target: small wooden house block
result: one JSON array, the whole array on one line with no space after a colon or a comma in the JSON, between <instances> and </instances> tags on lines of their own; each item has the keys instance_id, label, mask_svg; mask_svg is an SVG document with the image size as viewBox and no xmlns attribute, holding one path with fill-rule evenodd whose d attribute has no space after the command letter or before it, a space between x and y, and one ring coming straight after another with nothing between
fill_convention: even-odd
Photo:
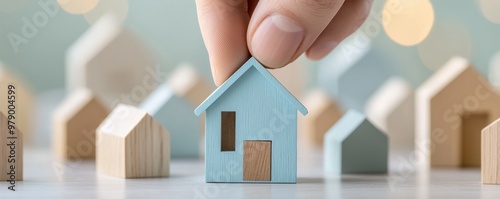
<instances>
[{"instance_id":1,"label":"small wooden house block","mask_svg":"<svg viewBox=\"0 0 500 199\"><path fill-rule=\"evenodd\" d=\"M13 96L15 96L14 104L15 108L15 120L16 126L25 134L23 135L24 143L27 145L31 144L33 140L33 132L34 120L33 113L35 110L34 101L34 97L31 89L16 75L7 69L5 65L0 62L0 112L7 114L9 110L8 109L8 95L9 85L13 85L15 87L13 89L9 89L14 92Z\"/></svg>"},{"instance_id":2,"label":"small wooden house block","mask_svg":"<svg viewBox=\"0 0 500 199\"><path fill-rule=\"evenodd\" d=\"M481 135L481 164L482 184L500 184L500 119L498 119L483 129Z\"/></svg>"},{"instance_id":3,"label":"small wooden house block","mask_svg":"<svg viewBox=\"0 0 500 199\"><path fill-rule=\"evenodd\" d=\"M379 129L387 133L390 139L390 153L391 159L401 156L407 157L415 148L415 143L414 125L415 121L414 116L414 109L415 105L414 98L414 91L407 81L399 77L392 77L383 84L368 101L365 109L365 113L372 123Z\"/></svg>"},{"instance_id":4,"label":"small wooden house block","mask_svg":"<svg viewBox=\"0 0 500 199\"><path fill-rule=\"evenodd\" d=\"M193 106L197 106L203 102L211 93L214 89L209 85L214 85L207 80L200 74L197 71L194 67L186 64L182 64L172 74L167 82L167 83L174 93L178 96L188 100Z\"/></svg>"},{"instance_id":5,"label":"small wooden house block","mask_svg":"<svg viewBox=\"0 0 500 199\"><path fill-rule=\"evenodd\" d=\"M363 114L353 110L347 112L326 134L324 146L324 161L325 173L342 174L349 173L353 174L370 173L387 173L388 167L388 138L386 134L382 132L369 122Z\"/></svg>"},{"instance_id":6,"label":"small wooden house block","mask_svg":"<svg viewBox=\"0 0 500 199\"><path fill-rule=\"evenodd\" d=\"M207 182L252 182L275 183L296 183L297 167L297 111L307 115L307 109L295 98L254 58L251 58L239 69L195 110L195 115L200 115L206 110L206 156L205 169Z\"/></svg>"},{"instance_id":7,"label":"small wooden house block","mask_svg":"<svg viewBox=\"0 0 500 199\"><path fill-rule=\"evenodd\" d=\"M0 153L0 181L19 181L23 180L23 133L13 124L9 124L9 120L7 116L0 111L0 134L1 138Z\"/></svg>"},{"instance_id":8,"label":"small wooden house block","mask_svg":"<svg viewBox=\"0 0 500 199\"><path fill-rule=\"evenodd\" d=\"M136 105L143 101L147 96L159 83L156 71L156 64L150 53L136 35L119 24L118 20L112 15L106 15L97 22L72 45L68 51L67 56L67 79L68 91L73 91L80 88L87 88L93 91L97 96L101 97L106 106L111 109L119 103Z\"/></svg>"},{"instance_id":9,"label":"small wooden house block","mask_svg":"<svg viewBox=\"0 0 500 199\"><path fill-rule=\"evenodd\" d=\"M170 151L170 140L168 131L144 111L129 105L119 104L97 129L97 149L96 157L97 171L122 178L137 178L160 177L165 177L169 176Z\"/></svg>"},{"instance_id":10,"label":"small wooden house block","mask_svg":"<svg viewBox=\"0 0 500 199\"><path fill-rule=\"evenodd\" d=\"M304 101L304 103L307 108L309 112L307 117L299 117L299 129L300 133L306 137L308 141L314 145L318 146L322 146L324 141L324 137L328 130L342 117L343 113L341 109L334 100L326 93L320 89L316 89L309 93Z\"/></svg>"},{"instance_id":11,"label":"small wooden house block","mask_svg":"<svg viewBox=\"0 0 500 199\"><path fill-rule=\"evenodd\" d=\"M455 57L450 60L438 71L419 87L416 92L416 102L415 113L416 121L415 125L416 129L416 150L423 152L422 163L424 169L437 166L446 167L479 167L481 164L481 130L495 119L500 117L500 98L484 78L474 68L465 58Z\"/></svg>"},{"instance_id":12,"label":"small wooden house block","mask_svg":"<svg viewBox=\"0 0 500 199\"><path fill-rule=\"evenodd\" d=\"M144 102L138 107L143 110L144 110L153 117L161 124L169 130L171 138L171 158L185 158L200 157L200 141L201 127L199 118L192 114L195 108L190 102L183 98L176 95L167 84L162 84L156 88Z\"/></svg>"},{"instance_id":13,"label":"small wooden house block","mask_svg":"<svg viewBox=\"0 0 500 199\"><path fill-rule=\"evenodd\" d=\"M95 131L97 128L110 112L105 105L88 89L81 89L70 94L58 108L54 111L53 118L53 139L54 151L57 158L65 160L66 159L95 159Z\"/></svg>"},{"instance_id":14,"label":"small wooden house block","mask_svg":"<svg viewBox=\"0 0 500 199\"><path fill-rule=\"evenodd\" d=\"M394 64L378 48L373 48L370 41L364 42L367 45L358 45L358 41L353 41L353 38L348 38L333 52L320 62L318 69L318 82L321 88L325 89L329 94L333 96L344 109L353 109L363 113L366 102L370 97L379 87L386 80L396 73Z\"/></svg>"}]
</instances>

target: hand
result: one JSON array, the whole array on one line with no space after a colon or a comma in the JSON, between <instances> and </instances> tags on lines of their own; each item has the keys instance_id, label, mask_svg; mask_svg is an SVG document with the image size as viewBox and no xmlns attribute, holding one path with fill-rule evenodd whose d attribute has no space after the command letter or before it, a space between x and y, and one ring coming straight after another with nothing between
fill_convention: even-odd
<instances>
[{"instance_id":1,"label":"hand","mask_svg":"<svg viewBox=\"0 0 500 199\"><path fill-rule=\"evenodd\" d=\"M315 60L323 58L330 52L344 39L358 28L368 16L373 0L233 0L196 0L199 23L204 41L208 52L213 76L216 84L220 85L226 80L252 55L264 65L269 68L280 68L292 62L305 52L308 58Z\"/></svg>"}]
</instances>

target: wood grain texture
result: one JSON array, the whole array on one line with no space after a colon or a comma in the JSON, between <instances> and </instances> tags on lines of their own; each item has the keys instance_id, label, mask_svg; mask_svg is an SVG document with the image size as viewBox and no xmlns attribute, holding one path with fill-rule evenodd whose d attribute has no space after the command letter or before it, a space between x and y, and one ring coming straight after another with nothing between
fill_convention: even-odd
<instances>
[{"instance_id":1,"label":"wood grain texture","mask_svg":"<svg viewBox=\"0 0 500 199\"><path fill-rule=\"evenodd\" d=\"M416 105L415 109L416 113L416 150L427 151L432 150L432 153L423 153L422 164L422 169L426 169L430 167L460 167L462 164L462 134L463 117L467 115L476 114L488 114L487 123L491 123L495 119L500 117L500 98L498 95L480 73L476 71L472 65L465 58L455 57L450 60L440 69L417 89L416 94ZM480 137L480 130L475 130L475 136Z\"/></svg>"},{"instance_id":2,"label":"wood grain texture","mask_svg":"<svg viewBox=\"0 0 500 199\"><path fill-rule=\"evenodd\" d=\"M97 171L122 178L136 178L165 177L169 176L170 152L170 139L168 131L165 129L155 120L144 111L129 105L119 104L97 129L97 155L96 159Z\"/></svg>"},{"instance_id":3,"label":"wood grain texture","mask_svg":"<svg viewBox=\"0 0 500 199\"><path fill-rule=\"evenodd\" d=\"M411 155L415 148L415 135L414 131L415 127L415 109L414 90L407 81L399 77L392 77L385 82L373 95L368 101L365 108L365 112L368 119L378 128L388 134L390 143L390 159L398 159L401 157L407 157Z\"/></svg>"},{"instance_id":4,"label":"wood grain texture","mask_svg":"<svg viewBox=\"0 0 500 199\"><path fill-rule=\"evenodd\" d=\"M363 114L352 110L346 113L328 132L325 138L324 149L324 168L327 173L339 174L352 173L387 173L388 169L388 138L386 134L382 132L370 123Z\"/></svg>"},{"instance_id":5,"label":"wood grain texture","mask_svg":"<svg viewBox=\"0 0 500 199\"><path fill-rule=\"evenodd\" d=\"M235 146L236 126L236 112L223 112L225 111L221 112L221 151L235 151Z\"/></svg>"},{"instance_id":6,"label":"wood grain texture","mask_svg":"<svg viewBox=\"0 0 500 199\"><path fill-rule=\"evenodd\" d=\"M272 140L271 179L268 183L296 183L297 167L297 111L307 115L307 109L294 97L261 65L252 57L194 111L198 116L206 110L206 173L205 177L207 182L262 182L260 181L243 181L243 140ZM233 111L237 112L236 124L236 147L234 152L221 152L221 111Z\"/></svg>"},{"instance_id":7,"label":"wood grain texture","mask_svg":"<svg viewBox=\"0 0 500 199\"><path fill-rule=\"evenodd\" d=\"M353 49L348 52L340 50L332 52L320 62L317 72L318 82L319 86L327 91L332 95L343 108L348 109L353 109L362 112L368 99L385 81L397 73L395 69L399 69L400 67L391 62L391 58L386 55L378 49L373 47L373 43L368 39L360 44L357 37L353 37L345 40L336 48L341 49ZM356 46L355 51L353 46Z\"/></svg>"},{"instance_id":8,"label":"wood grain texture","mask_svg":"<svg viewBox=\"0 0 500 199\"><path fill-rule=\"evenodd\" d=\"M116 18L111 15L106 15L99 20L76 41L68 50L66 61L67 73L66 78L68 89L70 92L80 88L87 88L93 91L96 95L101 97L106 106L111 109L119 103L136 105L143 101L152 90L160 83L156 68L157 63L152 57L151 53L140 39L133 33L121 25Z\"/></svg>"},{"instance_id":9,"label":"wood grain texture","mask_svg":"<svg viewBox=\"0 0 500 199\"><path fill-rule=\"evenodd\" d=\"M1 142L0 151L0 181L14 180L19 181L23 180L24 170L23 160L24 154L23 132L15 126L13 127L17 128L13 131L14 135L10 134L10 131L8 127L8 119L4 113L0 111L0 138ZM14 166L15 179L11 179L8 173L12 173L11 166ZM9 137L13 138L15 139L10 139Z\"/></svg>"},{"instance_id":10,"label":"wood grain texture","mask_svg":"<svg viewBox=\"0 0 500 199\"><path fill-rule=\"evenodd\" d=\"M95 159L95 131L97 128L110 112L105 105L89 89L81 89L70 94L54 112L52 117L53 129L52 143L56 157L63 160L72 159Z\"/></svg>"},{"instance_id":11,"label":"wood grain texture","mask_svg":"<svg viewBox=\"0 0 500 199\"><path fill-rule=\"evenodd\" d=\"M34 115L33 113L35 109L35 97L31 89L20 77L8 70L6 65L3 65L0 61L0 103L0 111L6 114L8 110L7 101L7 87L10 85L14 85L16 89L15 88L16 104L16 124L19 129L23 132L24 140L25 145L31 145L34 141L33 129L34 123Z\"/></svg>"},{"instance_id":12,"label":"wood grain texture","mask_svg":"<svg viewBox=\"0 0 500 199\"><path fill-rule=\"evenodd\" d=\"M343 113L341 109L335 101L328 94L323 91L319 89L315 89L308 94L304 101L304 103L307 108L309 112L307 117L300 117L298 127L299 125L299 133L304 134L308 141L312 144L319 147L323 146L324 137L328 130L342 117Z\"/></svg>"},{"instance_id":13,"label":"wood grain texture","mask_svg":"<svg viewBox=\"0 0 500 199\"><path fill-rule=\"evenodd\" d=\"M483 129L481 135L481 168L482 184L500 184L500 123L500 119L498 119Z\"/></svg>"},{"instance_id":14,"label":"wood grain texture","mask_svg":"<svg viewBox=\"0 0 500 199\"><path fill-rule=\"evenodd\" d=\"M393 176L381 175L351 175L335 176L325 175L322 169L323 165L323 157L322 150L309 150L303 145L299 145L300 150L298 158L298 175L297 184L265 185L249 183L236 184L204 183L204 161L196 160L172 160L171 165L173 178L142 179L124 180L95 174L95 163L91 161L82 161L75 167L75 163L69 163L61 166L72 168L61 174L54 172L54 168L50 166L55 162L49 158L51 151L47 148L25 148L25 171L25 181L18 184L18 190L14 192L6 190L7 182L0 182L2 198L11 199L22 199L45 198L55 199L80 198L174 198L189 198L246 199L253 198L314 199L318 198L335 199L366 198L381 199L385 198L434 199L450 198L455 199L497 199L500 194L499 186L484 186L481 182L480 168L462 169L453 168L445 169L434 169L430 172L415 172L396 179L405 179L395 182ZM396 159L391 161L400 162Z\"/></svg>"},{"instance_id":15,"label":"wood grain texture","mask_svg":"<svg viewBox=\"0 0 500 199\"><path fill-rule=\"evenodd\" d=\"M201 119L197 117L193 113L195 107L186 99L176 95L168 85L165 83L160 85L140 104L139 108L146 111L152 116L163 126L169 131L171 140L171 158L194 158L203 157L205 153L200 153L202 146L200 143L202 141L201 128Z\"/></svg>"},{"instance_id":16,"label":"wood grain texture","mask_svg":"<svg viewBox=\"0 0 500 199\"><path fill-rule=\"evenodd\" d=\"M244 146L243 171L244 169L243 176L243 180L248 181L271 181L271 158L272 142L270 141L244 141Z\"/></svg>"}]
</instances>

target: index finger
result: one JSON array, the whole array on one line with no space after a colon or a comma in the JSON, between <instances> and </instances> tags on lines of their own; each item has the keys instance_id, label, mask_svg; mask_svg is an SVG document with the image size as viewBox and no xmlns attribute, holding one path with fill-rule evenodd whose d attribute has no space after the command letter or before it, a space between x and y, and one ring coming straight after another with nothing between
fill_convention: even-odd
<instances>
[{"instance_id":1,"label":"index finger","mask_svg":"<svg viewBox=\"0 0 500 199\"><path fill-rule=\"evenodd\" d=\"M227 79L250 57L246 40L247 29L250 18L248 10L248 0L196 0L199 24L204 42L209 55L210 63L214 80L217 86L221 85Z\"/></svg>"}]
</instances>

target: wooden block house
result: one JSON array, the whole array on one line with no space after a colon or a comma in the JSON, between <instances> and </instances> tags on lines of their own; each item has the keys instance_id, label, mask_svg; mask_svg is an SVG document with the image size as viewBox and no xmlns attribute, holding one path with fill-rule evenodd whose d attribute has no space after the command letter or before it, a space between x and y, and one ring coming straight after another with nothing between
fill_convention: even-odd
<instances>
[{"instance_id":1,"label":"wooden block house","mask_svg":"<svg viewBox=\"0 0 500 199\"><path fill-rule=\"evenodd\" d=\"M96 130L97 137L96 154L96 159L97 171L110 175L123 178L140 178L163 177L168 177L170 169L170 137L168 131L145 111L129 105L121 104L117 106Z\"/></svg>"},{"instance_id":2,"label":"wooden block house","mask_svg":"<svg viewBox=\"0 0 500 199\"><path fill-rule=\"evenodd\" d=\"M416 146L415 150L423 157L422 168L437 167L479 167L481 163L481 130L496 119L500 117L500 98L489 84L480 73L476 71L469 61L460 57L455 57L450 60L440 69L418 88L416 92L416 105L415 110L416 124Z\"/></svg>"},{"instance_id":3,"label":"wooden block house","mask_svg":"<svg viewBox=\"0 0 500 199\"><path fill-rule=\"evenodd\" d=\"M152 90L159 84L156 69L156 63L150 52L141 40L131 31L121 25L117 19L112 15L105 15L88 30L69 48L66 58L67 84L69 93L70 92L80 88L87 88L93 91L97 95L101 97L106 106L111 109L118 104L121 103L136 105L143 101Z\"/></svg>"},{"instance_id":4,"label":"wooden block house","mask_svg":"<svg viewBox=\"0 0 500 199\"><path fill-rule=\"evenodd\" d=\"M297 111L307 115L307 109L276 80L255 58L251 58L240 68L195 110L196 116L206 112L206 154L205 169L207 182L251 182L274 183L296 183L297 167Z\"/></svg>"},{"instance_id":5,"label":"wooden block house","mask_svg":"<svg viewBox=\"0 0 500 199\"><path fill-rule=\"evenodd\" d=\"M328 132L325 137L324 150L324 168L326 173L335 174L357 174L380 173L387 173L388 167L388 138L386 134L378 129L367 119L365 115L357 111L351 110L346 113Z\"/></svg>"}]
</instances>

